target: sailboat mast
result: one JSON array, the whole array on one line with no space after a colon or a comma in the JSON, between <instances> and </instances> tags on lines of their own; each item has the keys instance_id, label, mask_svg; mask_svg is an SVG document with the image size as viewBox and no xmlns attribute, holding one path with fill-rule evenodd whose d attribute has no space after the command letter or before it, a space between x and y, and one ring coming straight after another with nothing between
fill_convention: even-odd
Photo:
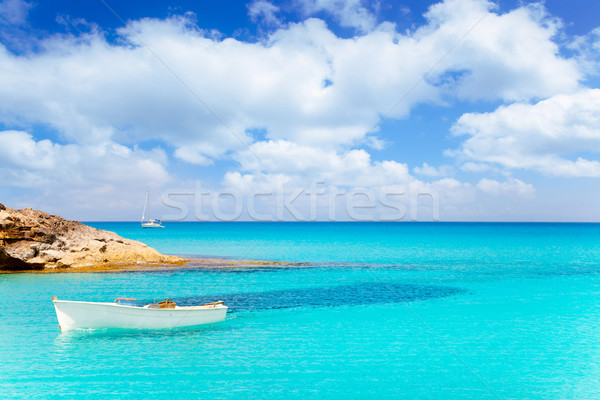
<instances>
[{"instance_id":1,"label":"sailboat mast","mask_svg":"<svg viewBox=\"0 0 600 400\"><path fill-rule=\"evenodd\" d=\"M145 218L146 212L146 208L148 199L147 198L143 208L143 213L141 218L141 222L143 223Z\"/></svg>"},{"instance_id":2,"label":"sailboat mast","mask_svg":"<svg viewBox=\"0 0 600 400\"><path fill-rule=\"evenodd\" d=\"M150 212L149 195L149 188L147 191L147 197L146 201L147 205L147 215L148 223L150 220Z\"/></svg>"}]
</instances>

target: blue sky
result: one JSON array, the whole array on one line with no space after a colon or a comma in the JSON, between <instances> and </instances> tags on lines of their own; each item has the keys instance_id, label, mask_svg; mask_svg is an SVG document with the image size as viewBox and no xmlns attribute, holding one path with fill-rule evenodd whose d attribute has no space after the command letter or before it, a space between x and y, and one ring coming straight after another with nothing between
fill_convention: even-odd
<instances>
[{"instance_id":1,"label":"blue sky","mask_svg":"<svg viewBox=\"0 0 600 400\"><path fill-rule=\"evenodd\" d=\"M599 195L600 109L600 4L592 1L502 1L496 4L485 0L408 1L328 0L250 1L63 1L45 2L2 0L0 10L0 201L13 208L34 207L81 220L138 220L147 188L151 190L154 216L167 219L254 220L343 220L600 221Z\"/></svg>"}]
</instances>

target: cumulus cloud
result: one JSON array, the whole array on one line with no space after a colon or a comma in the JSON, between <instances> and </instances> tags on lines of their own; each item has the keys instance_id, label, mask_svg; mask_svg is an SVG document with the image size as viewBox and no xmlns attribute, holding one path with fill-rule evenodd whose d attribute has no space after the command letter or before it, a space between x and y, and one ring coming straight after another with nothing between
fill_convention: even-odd
<instances>
[{"instance_id":1,"label":"cumulus cloud","mask_svg":"<svg viewBox=\"0 0 600 400\"><path fill-rule=\"evenodd\" d=\"M600 72L600 27L594 29L586 35L577 36L566 46L575 53L574 57L576 58L581 70L585 72L586 75L597 76Z\"/></svg>"},{"instance_id":2,"label":"cumulus cloud","mask_svg":"<svg viewBox=\"0 0 600 400\"><path fill-rule=\"evenodd\" d=\"M500 182L495 180L485 178L478 181L477 188L483 192L495 196L500 195L516 195L522 197L531 197L535 193L535 189L532 184L528 184L518 179L512 178L508 179L504 182Z\"/></svg>"},{"instance_id":3,"label":"cumulus cloud","mask_svg":"<svg viewBox=\"0 0 600 400\"><path fill-rule=\"evenodd\" d=\"M159 186L172 179L166 160L171 156L191 165L207 166L222 158L240 163L225 175L223 185L241 189L284 181L297 189L321 178L335 187L368 188L374 192L390 188L402 192L426 190L442 192L448 207L472 202L480 192L491 191L492 184L472 185L449 177L451 169L423 164L412 172L437 180L429 183L415 178L402 160L373 160L367 150L355 149L344 156L344 150L360 142L375 149L384 149L387 138L378 138L378 120L406 118L419 104L442 104L458 100L525 101L575 92L583 76L575 60L562 58L553 38L560 27L540 8L524 7L500 15L487 0L447 0L431 7L421 28L400 34L392 23L378 23L374 15L358 0L307 0L301 3L308 15L333 14L342 26L355 27L360 34L351 38L338 37L321 19L311 18L294 24L276 25L277 7L268 1L258 0L249 5L249 16L269 21L278 27L261 41L250 43L205 31L189 16L131 21L117 32L117 40L108 42L103 31L95 30L77 35L54 35L39 41L36 52L14 54L0 44L0 123L26 132L33 125L56 131L58 140L40 140L20 131L4 132L0 138L10 147L1 150L3 172L16 184L35 188L38 182L67 183L69 171L75 171L75 187L81 192L95 184L113 186L112 196L127 185L141 186L154 179ZM485 129L476 124L477 114L466 114L456 126L455 133L472 135L458 153L474 165L495 164L469 142ZM574 169L594 169L593 161L574 161ZM170 154L162 150L142 151L135 143L144 148L163 144Z\"/></svg>"},{"instance_id":4,"label":"cumulus cloud","mask_svg":"<svg viewBox=\"0 0 600 400\"><path fill-rule=\"evenodd\" d=\"M254 22L261 20L268 25L275 26L280 26L281 22L276 15L280 8L270 2L263 0L254 0L248 7L248 13L251 18Z\"/></svg>"},{"instance_id":5,"label":"cumulus cloud","mask_svg":"<svg viewBox=\"0 0 600 400\"><path fill-rule=\"evenodd\" d=\"M252 204L252 210L258 210L258 219L273 220L281 219L282 202L287 201L293 213L286 217L292 219L308 220L313 216L319 219L354 220L428 220L440 218L447 220L479 220L502 219L511 220L510 214L504 215L507 197L513 200L518 198L526 204L534 199L535 189L532 185L513 178L502 181L484 179L474 185L451 178L443 178L429 183L408 176L402 181L395 184L383 184L379 181L361 186L336 185L334 180L310 180L310 176L299 174L268 173L256 172L241 173L236 171L227 173L223 185L226 193L234 193L241 199ZM367 172L377 172L378 165L371 163Z\"/></svg>"},{"instance_id":6,"label":"cumulus cloud","mask_svg":"<svg viewBox=\"0 0 600 400\"><path fill-rule=\"evenodd\" d=\"M0 133L0 159L3 166L11 166L19 168L26 168L35 170L46 169L51 169L56 166L57 154L60 150L60 146L53 143L49 140L41 140L37 143L29 133L18 131L4 131Z\"/></svg>"},{"instance_id":7,"label":"cumulus cloud","mask_svg":"<svg viewBox=\"0 0 600 400\"><path fill-rule=\"evenodd\" d=\"M67 186L79 186L86 187L91 184L108 183L131 185L144 187L146 183L163 184L169 181L169 175L166 170L167 157L163 150L157 149L149 151L143 151L136 147L130 148L113 142L109 142L93 145L61 145L46 139L37 141L29 133L20 131L1 131L0 136L0 166L9 169L27 169L33 172L37 179L33 182L28 182L17 179L11 184L29 186L44 181L43 186L50 188L58 183Z\"/></svg>"},{"instance_id":8,"label":"cumulus cloud","mask_svg":"<svg viewBox=\"0 0 600 400\"><path fill-rule=\"evenodd\" d=\"M500 107L492 113L469 113L462 116L452 128L454 135L467 135L468 137L459 149L450 153L464 160L494 164L510 169L531 169L550 175L572 177L600 177L600 161L587 159L579 153L583 152L596 154L600 152L600 89L584 89L571 94L557 95L534 104L515 104Z\"/></svg>"},{"instance_id":9,"label":"cumulus cloud","mask_svg":"<svg viewBox=\"0 0 600 400\"><path fill-rule=\"evenodd\" d=\"M558 32L560 24L548 14L541 5L522 7L501 15L491 12L493 4L487 1L449 0L433 5L425 16L431 22L417 31L415 36L424 35L420 45L435 48L441 53L440 45L448 48L469 28L474 29L440 64L441 72L436 76L441 84L447 83L459 98L471 100L500 98L506 101L524 100L547 97L559 93L575 90L582 75L575 61L560 58L558 45L551 40Z\"/></svg>"},{"instance_id":10,"label":"cumulus cloud","mask_svg":"<svg viewBox=\"0 0 600 400\"><path fill-rule=\"evenodd\" d=\"M319 19L310 19L275 30L263 43L248 43L229 38L222 40L198 28L188 17L174 17L166 20L146 19L131 22L121 30L119 43L108 43L100 31L76 36L54 36L43 40L38 53L16 56L0 47L0 118L5 123L16 125L23 122L48 124L74 143L92 143L110 140L125 144L148 140L163 140L178 149L195 147L194 156L187 149L175 152L184 160L204 164L231 151L238 151L255 141L250 132L263 128L268 139L289 141L331 149L356 143L384 113L387 118L405 118L416 104L435 103L456 95L470 99L484 98L505 100L547 96L576 87L580 76L573 61L561 58L551 38L553 31L522 8L500 16L491 11L491 3L481 0L448 0L433 7L426 16L428 23L416 32L401 34L384 25L352 40L338 37ZM487 18L454 49L425 81L411 89L421 78L473 25L484 14ZM202 153L208 146L214 151Z\"/></svg>"},{"instance_id":11,"label":"cumulus cloud","mask_svg":"<svg viewBox=\"0 0 600 400\"><path fill-rule=\"evenodd\" d=\"M370 154L363 150L353 150L343 156L334 151L325 150L309 146L303 146L289 141L269 141L252 144L251 151L242 152L238 157L242 171L266 173L280 173L288 175L298 175L304 179L321 180L325 181L329 184L351 186L369 186L400 183L404 183L412 180L407 165L394 161L372 162Z\"/></svg>"},{"instance_id":12,"label":"cumulus cloud","mask_svg":"<svg viewBox=\"0 0 600 400\"><path fill-rule=\"evenodd\" d=\"M375 26L377 21L372 12L362 5L363 0L300 0L298 3L306 15L313 15L322 12L326 12L335 17L338 21L340 26L356 28L359 32L370 32Z\"/></svg>"},{"instance_id":13,"label":"cumulus cloud","mask_svg":"<svg viewBox=\"0 0 600 400\"><path fill-rule=\"evenodd\" d=\"M413 172L419 175L427 176L431 177L435 177L442 176L440 177L448 176L452 174L454 169L452 166L447 165L443 165L437 168L430 165L424 162L421 167L414 167Z\"/></svg>"},{"instance_id":14,"label":"cumulus cloud","mask_svg":"<svg viewBox=\"0 0 600 400\"><path fill-rule=\"evenodd\" d=\"M535 191L532 185L513 178L502 181L483 179L476 186L453 178L439 176L440 172L451 168L446 166L436 169L424 164L424 170L433 169L437 176L433 181L428 182L411 175L407 165L394 161L374 161L365 150L354 150L345 155L332 151L318 149L285 141L270 141L253 143L252 150L258 157L251 156L250 151L239 154L240 171L228 172L225 176L222 187L252 199L266 219L278 219L274 213L281 207L274 195L293 199L294 206L298 208L292 217L308 216L307 211L311 206L310 194L321 193L315 200L321 210L319 214L321 218L342 219L434 219L441 214L447 217L470 214L469 206L477 203L483 196L488 198L485 203L488 211L496 207L490 196L516 196L530 199ZM366 208L357 213L348 205L367 204Z\"/></svg>"},{"instance_id":15,"label":"cumulus cloud","mask_svg":"<svg viewBox=\"0 0 600 400\"><path fill-rule=\"evenodd\" d=\"M71 144L67 145L58 144L48 140L35 140L30 133L19 131L0 131L0 175L2 175L2 187L7 185L29 189L34 188L43 194L43 203L51 209L56 209L67 203L73 209L97 206L98 214L116 212L123 208L124 203L139 209L139 204L127 202L132 199L138 199L147 186L160 187L172 180L166 169L167 157L163 150L158 149L143 151L136 147L132 148L112 142L90 145ZM77 199L87 199L79 204Z\"/></svg>"}]
</instances>

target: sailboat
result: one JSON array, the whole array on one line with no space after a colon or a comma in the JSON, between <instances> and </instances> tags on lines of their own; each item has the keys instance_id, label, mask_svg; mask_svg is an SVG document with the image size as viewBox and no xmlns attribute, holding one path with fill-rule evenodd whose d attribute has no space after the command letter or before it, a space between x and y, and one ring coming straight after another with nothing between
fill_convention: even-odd
<instances>
[{"instance_id":1,"label":"sailboat","mask_svg":"<svg viewBox=\"0 0 600 400\"><path fill-rule=\"evenodd\" d=\"M141 224L142 228L164 228L161 221L157 219L150 219L150 213L149 204L150 206L149 197L149 189L147 192L146 200L142 217ZM146 218L147 215L147 218L145 222L144 219Z\"/></svg>"}]
</instances>

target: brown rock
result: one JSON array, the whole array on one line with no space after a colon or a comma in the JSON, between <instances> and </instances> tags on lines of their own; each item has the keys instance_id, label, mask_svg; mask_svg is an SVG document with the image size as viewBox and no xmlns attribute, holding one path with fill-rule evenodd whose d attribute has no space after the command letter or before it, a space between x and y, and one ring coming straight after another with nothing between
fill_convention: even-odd
<instances>
[{"instance_id":1,"label":"brown rock","mask_svg":"<svg viewBox=\"0 0 600 400\"><path fill-rule=\"evenodd\" d=\"M75 221L68 221L59 216L32 209L14 210L0 204L0 270L19 270L63 267L101 267L106 265L117 266L126 266L142 264L181 264L185 261L177 257L163 255L143 243L123 238L112 232L96 229Z\"/></svg>"},{"instance_id":2,"label":"brown rock","mask_svg":"<svg viewBox=\"0 0 600 400\"><path fill-rule=\"evenodd\" d=\"M0 246L0 269L12 271L25 270L36 270L43 269L43 265L35 263L28 263L18 258L13 257L7 253L4 247Z\"/></svg>"}]
</instances>

